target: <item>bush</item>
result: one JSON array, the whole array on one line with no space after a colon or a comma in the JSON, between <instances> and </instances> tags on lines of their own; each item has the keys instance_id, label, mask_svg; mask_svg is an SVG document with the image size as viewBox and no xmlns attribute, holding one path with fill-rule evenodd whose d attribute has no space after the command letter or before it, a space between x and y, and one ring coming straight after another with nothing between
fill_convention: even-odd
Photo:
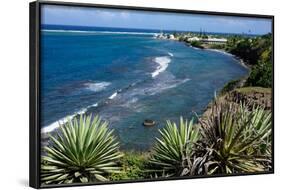
<instances>
[{"instance_id":1,"label":"bush","mask_svg":"<svg viewBox=\"0 0 281 190\"><path fill-rule=\"evenodd\" d=\"M272 87L272 36L273 35L269 34L258 37L252 38L238 37L236 36L228 39L226 50L231 53L241 58L248 64L252 66L251 71L249 77L246 82L246 86L251 86Z\"/></svg>"},{"instance_id":2,"label":"bush","mask_svg":"<svg viewBox=\"0 0 281 190\"><path fill-rule=\"evenodd\" d=\"M197 41L192 41L190 44L191 46L203 49L205 47L203 47L201 42Z\"/></svg>"},{"instance_id":3,"label":"bush","mask_svg":"<svg viewBox=\"0 0 281 190\"><path fill-rule=\"evenodd\" d=\"M198 171L199 164L198 160L194 160L193 157L196 151L196 144L200 137L198 128L194 128L192 119L189 123L181 118L180 120L179 129L176 124L177 123L172 123L168 120L165 128L159 131L161 135L160 138L156 138L156 143L153 149L153 153L152 157L150 161L163 176L174 176L195 175Z\"/></svg>"},{"instance_id":4,"label":"bush","mask_svg":"<svg viewBox=\"0 0 281 190\"><path fill-rule=\"evenodd\" d=\"M238 80L233 80L229 82L224 86L220 92L220 94L224 94L233 90L238 86L241 80L242 79L236 79Z\"/></svg>"},{"instance_id":5,"label":"bush","mask_svg":"<svg viewBox=\"0 0 281 190\"><path fill-rule=\"evenodd\" d=\"M259 86L268 88L270 87L271 89L272 85L272 67L271 63L261 63L253 67L247 80L247 82L246 84L250 86Z\"/></svg>"},{"instance_id":6,"label":"bush","mask_svg":"<svg viewBox=\"0 0 281 190\"><path fill-rule=\"evenodd\" d=\"M253 108L253 111L248 110L247 106L240 104L239 106L233 103L227 104L216 104L212 108L212 112L206 120L200 119L201 133L203 137L202 141L206 151L211 155L207 161L209 174L215 173L222 174L229 173L260 172L269 170L271 165L271 130L272 126L271 113L259 107Z\"/></svg>"},{"instance_id":7,"label":"bush","mask_svg":"<svg viewBox=\"0 0 281 190\"><path fill-rule=\"evenodd\" d=\"M227 45L223 44L211 44L210 43L209 48L214 49L225 49L225 46Z\"/></svg>"},{"instance_id":8,"label":"bush","mask_svg":"<svg viewBox=\"0 0 281 190\"><path fill-rule=\"evenodd\" d=\"M45 184L55 184L68 183L81 182L104 181L109 180L105 177L111 173L120 172L120 168L116 165L116 161L123 155L118 151L119 145L112 133L114 132L108 129L106 122L102 122L100 118L97 116L92 120L92 116L80 116L79 122L76 118L72 121L69 121L64 125L60 127L56 136L50 136L50 141L49 146L44 147L46 155L42 156L41 175L41 181Z\"/></svg>"},{"instance_id":9,"label":"bush","mask_svg":"<svg viewBox=\"0 0 281 190\"><path fill-rule=\"evenodd\" d=\"M122 180L126 180L130 179L135 180L147 178L150 178L150 173L148 170L150 166L149 165L148 159L149 155L148 153L134 152L126 152L122 158L120 160L118 164L119 164L121 168L121 172L119 173L115 173L111 174L109 178L114 181Z\"/></svg>"}]
</instances>

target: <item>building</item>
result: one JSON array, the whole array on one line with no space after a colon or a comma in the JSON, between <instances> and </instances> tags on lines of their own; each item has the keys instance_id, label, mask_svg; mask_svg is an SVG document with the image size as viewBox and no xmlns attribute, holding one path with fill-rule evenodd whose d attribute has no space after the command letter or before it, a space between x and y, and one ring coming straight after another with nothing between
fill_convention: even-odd
<instances>
[{"instance_id":1,"label":"building","mask_svg":"<svg viewBox=\"0 0 281 190\"><path fill-rule=\"evenodd\" d=\"M168 37L168 39L174 40L175 38L173 34L170 34Z\"/></svg>"},{"instance_id":2,"label":"building","mask_svg":"<svg viewBox=\"0 0 281 190\"><path fill-rule=\"evenodd\" d=\"M205 39L201 39L200 41L204 43L211 44L225 44L227 41L227 39L223 38L207 38Z\"/></svg>"},{"instance_id":3,"label":"building","mask_svg":"<svg viewBox=\"0 0 281 190\"><path fill-rule=\"evenodd\" d=\"M191 42L196 41L200 41L200 38L196 37L195 37L188 38L188 41Z\"/></svg>"}]
</instances>

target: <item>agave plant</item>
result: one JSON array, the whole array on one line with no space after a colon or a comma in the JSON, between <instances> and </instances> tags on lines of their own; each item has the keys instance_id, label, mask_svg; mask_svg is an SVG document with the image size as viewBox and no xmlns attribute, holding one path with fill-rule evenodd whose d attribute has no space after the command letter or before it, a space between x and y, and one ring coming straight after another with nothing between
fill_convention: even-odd
<instances>
[{"instance_id":1,"label":"agave plant","mask_svg":"<svg viewBox=\"0 0 281 190\"><path fill-rule=\"evenodd\" d=\"M50 135L50 139L49 146L44 147L45 154L42 158L41 171L41 181L46 184L55 184L80 182L103 181L107 180L106 175L110 173L114 173L119 172L120 168L116 166L116 162L122 155L118 150L120 146L113 135L113 131L108 129L108 125L106 122L102 122L100 118L96 115L92 120L92 116L82 116L81 114L80 119L74 119L61 126L56 136Z\"/></svg>"},{"instance_id":2,"label":"agave plant","mask_svg":"<svg viewBox=\"0 0 281 190\"><path fill-rule=\"evenodd\" d=\"M210 115L204 119L199 119L204 145L208 151L212 151L212 157L209 161L210 165L209 174L214 173L226 173L249 172L261 172L269 169L271 161L271 130L272 126L271 119L271 112L267 111L260 107L255 107L249 110L246 105L233 103L218 103L216 101L212 108Z\"/></svg>"},{"instance_id":3,"label":"agave plant","mask_svg":"<svg viewBox=\"0 0 281 190\"><path fill-rule=\"evenodd\" d=\"M183 118L180 118L179 128L176 123L171 123L173 122L167 121L166 127L161 130L159 130L161 137L156 139L156 143L153 150L153 154L150 160L151 163L160 169L160 175L165 176L173 176L194 175L197 171L197 169L200 163L200 159L194 159L193 155L194 156L196 144L200 137L198 129L194 128L193 121L192 119L188 124L187 120L184 121Z\"/></svg>"}]
</instances>

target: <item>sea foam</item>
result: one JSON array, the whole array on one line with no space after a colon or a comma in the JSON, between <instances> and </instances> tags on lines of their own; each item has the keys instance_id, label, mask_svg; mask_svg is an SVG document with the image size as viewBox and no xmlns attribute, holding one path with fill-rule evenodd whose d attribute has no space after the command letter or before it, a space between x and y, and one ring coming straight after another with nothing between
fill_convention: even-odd
<instances>
[{"instance_id":1,"label":"sea foam","mask_svg":"<svg viewBox=\"0 0 281 190\"><path fill-rule=\"evenodd\" d=\"M107 87L112 84L109 82L100 82L96 83L91 82L83 84L87 87L85 88L94 92L98 92L106 89L106 87Z\"/></svg>"},{"instance_id":2,"label":"sea foam","mask_svg":"<svg viewBox=\"0 0 281 190\"><path fill-rule=\"evenodd\" d=\"M166 90L174 88L187 82L191 80L188 78L184 78L186 79L172 79L169 81L162 81L152 86L154 87L147 89L146 90L146 94L150 95L154 95L158 93L160 93Z\"/></svg>"},{"instance_id":3,"label":"sea foam","mask_svg":"<svg viewBox=\"0 0 281 190\"><path fill-rule=\"evenodd\" d=\"M49 125L44 127L41 129L41 133L47 133L51 132L56 129L62 125L66 123L70 120L71 120L76 116L79 114L83 114L81 113L85 110L82 110L74 114L70 115L69 115L54 122Z\"/></svg>"},{"instance_id":4,"label":"sea foam","mask_svg":"<svg viewBox=\"0 0 281 190\"><path fill-rule=\"evenodd\" d=\"M168 55L172 57L174 56L173 53L169 52L168 51Z\"/></svg>"},{"instance_id":5,"label":"sea foam","mask_svg":"<svg viewBox=\"0 0 281 190\"><path fill-rule=\"evenodd\" d=\"M152 78L154 78L160 74L160 73L165 71L168 67L168 65L171 61L170 57L168 56L163 56L161 57L157 57L153 60L157 63L158 63L158 65L156 69L153 73L151 73Z\"/></svg>"},{"instance_id":6,"label":"sea foam","mask_svg":"<svg viewBox=\"0 0 281 190\"><path fill-rule=\"evenodd\" d=\"M115 98L117 96L117 92L113 93L108 99L112 99L111 100Z\"/></svg>"},{"instance_id":7,"label":"sea foam","mask_svg":"<svg viewBox=\"0 0 281 190\"><path fill-rule=\"evenodd\" d=\"M71 121L74 117L85 114L89 108L93 107L97 107L98 105L98 103L96 103L90 106L85 107L87 108L83 108L80 110L71 115L68 115L54 122L49 125L46 126L41 129L41 133L47 133L51 132L56 129L62 125L63 125L69 121Z\"/></svg>"}]
</instances>

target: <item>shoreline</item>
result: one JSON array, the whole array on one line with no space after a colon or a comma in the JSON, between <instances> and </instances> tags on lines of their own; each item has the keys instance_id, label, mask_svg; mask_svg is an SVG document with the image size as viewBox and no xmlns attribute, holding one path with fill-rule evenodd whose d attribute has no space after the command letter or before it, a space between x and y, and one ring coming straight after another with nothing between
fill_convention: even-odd
<instances>
[{"instance_id":1,"label":"shoreline","mask_svg":"<svg viewBox=\"0 0 281 190\"><path fill-rule=\"evenodd\" d=\"M225 51L226 50L219 49L209 48L205 48L201 50L206 50L211 51L218 52L231 56L237 60L240 64L240 65L249 70L251 69L250 65L245 62L247 61L245 61L239 57L235 55Z\"/></svg>"},{"instance_id":2,"label":"shoreline","mask_svg":"<svg viewBox=\"0 0 281 190\"><path fill-rule=\"evenodd\" d=\"M181 41L177 38L169 39L165 38L164 40L167 40L181 42L185 44L187 46L197 50L210 51L221 53L232 57L236 60L237 60L239 65L248 70L249 74L251 70L251 66L250 65L246 63L246 61L239 57L226 51L223 49L217 49L208 47L208 45L203 46L199 47L194 46L189 43L185 41ZM210 111L210 107L211 107L214 101L215 100L211 100L202 110L202 115L201 113L200 118L205 117L208 113ZM223 99L225 95L222 95L223 88L227 85L233 81L229 81L223 85L225 86L217 92L215 93L218 94L218 99ZM237 83L244 83L245 77L245 76L237 80L240 81ZM231 91L233 91L240 87L239 86L235 86ZM156 38L162 40L164 39L158 38ZM240 86L241 88L241 85Z\"/></svg>"},{"instance_id":3,"label":"shoreline","mask_svg":"<svg viewBox=\"0 0 281 190\"><path fill-rule=\"evenodd\" d=\"M236 59L240 64L242 66L248 69L249 69L245 63L242 59L240 59L234 55L227 52L223 50L219 49L210 48L204 47L203 49L192 46L191 44L183 41L179 41L178 39L159 39L162 40L166 40L178 42L182 42L186 45L192 48L197 49L209 51L214 51L220 53L227 54L225 55L231 56ZM41 128L41 134L43 139L47 139L48 138L48 134L53 133L54 133L60 128L59 124L63 124L62 125L67 121L66 117L65 117L51 124L52 127L50 128ZM68 117L68 119L72 120L75 116L82 114L78 112L77 114L77 112L70 116L71 118ZM162 70L161 71L153 72L152 75L153 78L159 74ZM115 92L107 99L113 99L117 94L117 92ZM210 102L206 105L206 106L202 108L202 113L204 113L204 111ZM173 57L173 54L169 53L169 57ZM225 85L227 84L232 81L228 81L230 82L225 83ZM165 66L167 64L164 64L164 68ZM220 92L221 90L217 91ZM163 68L163 65L162 66ZM55 125L57 126L54 126Z\"/></svg>"},{"instance_id":4,"label":"shoreline","mask_svg":"<svg viewBox=\"0 0 281 190\"><path fill-rule=\"evenodd\" d=\"M171 41L175 41L182 42L190 47L191 47L197 50L204 50L216 52L222 53L226 55L228 55L234 58L238 61L241 66L249 70L250 72L251 68L250 65L247 64L246 61L245 61L241 58L224 50L223 49L219 49L211 48L204 46L204 48L199 48L191 45L191 44L184 41L179 41L178 39L174 39Z\"/></svg>"},{"instance_id":5,"label":"shoreline","mask_svg":"<svg viewBox=\"0 0 281 190\"><path fill-rule=\"evenodd\" d=\"M205 46L203 45L202 47L198 47L191 45L192 44L185 41L180 41L179 38L171 38L171 39L164 37L166 38L158 37L154 38L160 40L165 40L181 42L183 43L189 47L191 47L197 50L205 50L217 52L225 54L231 56L237 60L241 66L249 70L249 71L251 70L251 66L250 65L246 63L246 61L239 57L226 51L222 49L211 48L205 45Z\"/></svg>"}]
</instances>

